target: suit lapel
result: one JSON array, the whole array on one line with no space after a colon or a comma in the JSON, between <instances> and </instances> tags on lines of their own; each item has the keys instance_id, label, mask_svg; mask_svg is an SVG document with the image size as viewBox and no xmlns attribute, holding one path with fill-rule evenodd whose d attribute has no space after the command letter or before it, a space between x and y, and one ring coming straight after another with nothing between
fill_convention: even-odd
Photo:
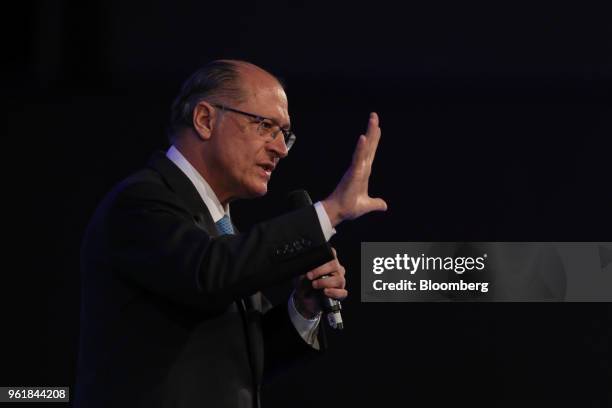
<instances>
[{"instance_id":1,"label":"suit lapel","mask_svg":"<svg viewBox=\"0 0 612 408\"><path fill-rule=\"evenodd\" d=\"M149 161L148 166L158 172L171 189L180 197L192 215L195 223L213 237L217 237L220 235L209 211L195 187L189 179L171 160L167 158L164 152L158 151L153 154ZM243 300L236 302L239 306L248 311L254 309L258 309L257 304L256 296L246 296ZM232 222L235 233L239 232Z\"/></svg>"},{"instance_id":2,"label":"suit lapel","mask_svg":"<svg viewBox=\"0 0 612 408\"><path fill-rule=\"evenodd\" d=\"M167 158L164 152L158 151L153 154L149 161L148 166L159 173L170 188L173 191L180 197L192 215L196 224L208 232L212 237L218 237L218 231L209 211L195 187L189 179L171 160Z\"/></svg>"},{"instance_id":3,"label":"suit lapel","mask_svg":"<svg viewBox=\"0 0 612 408\"><path fill-rule=\"evenodd\" d=\"M218 237L219 233L210 213L195 187L189 179L171 160L167 158L164 152L158 151L153 154L147 166L159 173L172 191L176 193L183 202L191 214L195 223L213 237ZM263 369L263 358L258 351L257 344L262 344L261 334L257 328L257 317L261 309L261 295L257 293L240 299L236 299L235 303L242 318L243 326L247 340L249 357L252 373L255 383L254 391L259 401L259 390L258 386L261 382L261 373ZM235 233L239 232L232 223Z\"/></svg>"}]
</instances>

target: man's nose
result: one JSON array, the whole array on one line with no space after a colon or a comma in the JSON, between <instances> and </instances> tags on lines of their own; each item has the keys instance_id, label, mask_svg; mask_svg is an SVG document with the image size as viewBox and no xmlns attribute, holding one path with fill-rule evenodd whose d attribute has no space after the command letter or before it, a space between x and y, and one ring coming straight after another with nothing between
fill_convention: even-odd
<instances>
[{"instance_id":1,"label":"man's nose","mask_svg":"<svg viewBox=\"0 0 612 408\"><path fill-rule=\"evenodd\" d=\"M282 134L278 135L272 140L266 145L268 145L268 149L271 150L276 153L276 154L279 158L283 158L287 156L288 154L288 149L285 143L284 138L282 132L278 132Z\"/></svg>"}]
</instances>

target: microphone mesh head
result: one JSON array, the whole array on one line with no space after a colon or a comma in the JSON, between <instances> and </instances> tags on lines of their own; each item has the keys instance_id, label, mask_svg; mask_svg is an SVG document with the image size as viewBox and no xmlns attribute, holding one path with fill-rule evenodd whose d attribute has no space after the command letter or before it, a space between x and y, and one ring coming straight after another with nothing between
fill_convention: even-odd
<instances>
[{"instance_id":1,"label":"microphone mesh head","mask_svg":"<svg viewBox=\"0 0 612 408\"><path fill-rule=\"evenodd\" d=\"M292 210L296 210L303 207L309 206L313 204L311 199L307 191L303 190L296 190L289 193L288 198L289 208Z\"/></svg>"}]
</instances>

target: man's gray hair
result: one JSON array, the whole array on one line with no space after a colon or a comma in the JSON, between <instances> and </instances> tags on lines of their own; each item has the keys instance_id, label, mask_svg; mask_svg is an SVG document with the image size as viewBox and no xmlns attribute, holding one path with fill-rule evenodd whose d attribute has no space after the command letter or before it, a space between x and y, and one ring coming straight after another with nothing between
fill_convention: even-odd
<instances>
[{"instance_id":1,"label":"man's gray hair","mask_svg":"<svg viewBox=\"0 0 612 408\"><path fill-rule=\"evenodd\" d=\"M239 67L237 63L233 61L223 60L216 60L205 65L192 74L183 84L171 107L171 111L170 122L168 130L168 138L172 144L180 129L193 127L193 111L199 102L205 99L213 100L224 99L228 99L234 102L242 102L246 96L245 92L241 86L240 79Z\"/></svg>"}]
</instances>

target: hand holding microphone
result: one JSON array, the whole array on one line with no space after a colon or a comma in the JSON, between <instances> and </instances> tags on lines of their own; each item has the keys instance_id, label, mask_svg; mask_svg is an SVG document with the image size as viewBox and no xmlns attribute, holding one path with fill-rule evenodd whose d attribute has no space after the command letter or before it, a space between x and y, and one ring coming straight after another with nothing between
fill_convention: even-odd
<instances>
[{"instance_id":1,"label":"hand holding microphone","mask_svg":"<svg viewBox=\"0 0 612 408\"><path fill-rule=\"evenodd\" d=\"M323 295L321 298L321 303L326 314L329 325L333 328L342 330L344 327L341 314L341 306L340 299L344 299L348 294L345 288L345 268L338 262L336 251L332 248L335 259L307 273L307 278L312 281L312 288L323 290Z\"/></svg>"},{"instance_id":2,"label":"hand holding microphone","mask_svg":"<svg viewBox=\"0 0 612 408\"><path fill-rule=\"evenodd\" d=\"M343 329L343 324L342 317L340 312L341 306L339 299L344 299L348 294L345 288L345 269L338 261L335 249L331 247L335 259L324 264L310 271L304 276L298 277L296 283L296 307L304 317L311 318L318 314L321 309L323 309L327 317L328 322L331 327L337 329ZM288 197L289 205L290 209L296 209L312 205L312 201L308 193L304 190L297 190L290 193Z\"/></svg>"},{"instance_id":3,"label":"hand holding microphone","mask_svg":"<svg viewBox=\"0 0 612 408\"><path fill-rule=\"evenodd\" d=\"M345 298L349 294L345 288L345 269L336 258L310 271L305 275L298 277L296 282L295 301L296 308L305 318L313 318L322 310L326 317L330 326L336 329L343 329L343 324L342 317L340 312L341 308L340 300ZM337 252L332 248L335 257Z\"/></svg>"}]
</instances>

